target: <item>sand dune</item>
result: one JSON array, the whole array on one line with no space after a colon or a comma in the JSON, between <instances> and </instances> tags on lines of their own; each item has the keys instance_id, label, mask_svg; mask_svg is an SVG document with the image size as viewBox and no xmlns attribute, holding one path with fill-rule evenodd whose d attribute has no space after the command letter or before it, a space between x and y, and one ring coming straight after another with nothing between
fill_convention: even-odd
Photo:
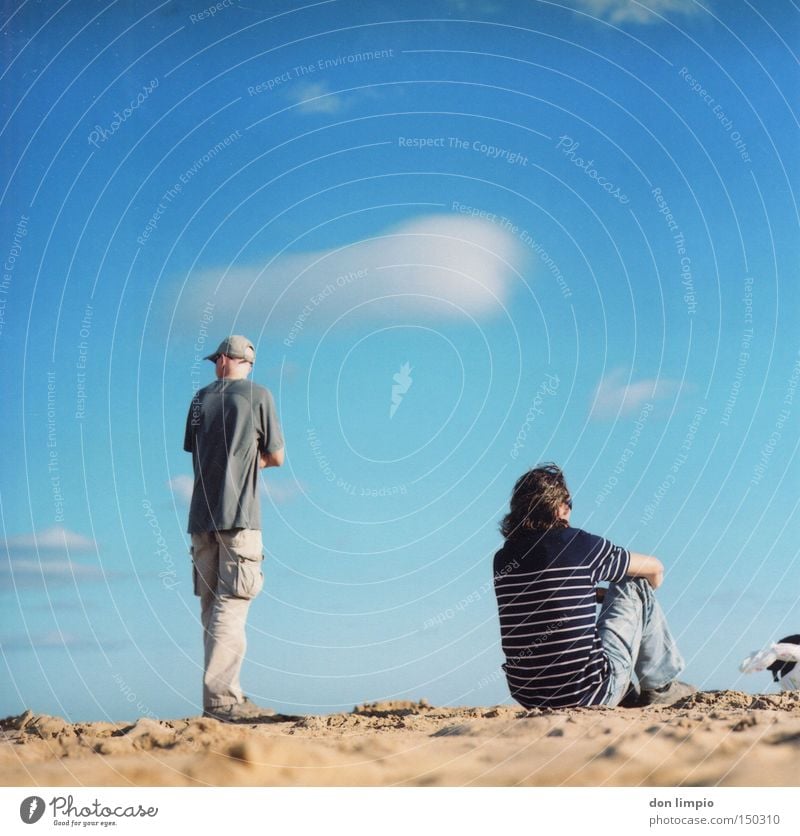
<instances>
[{"instance_id":1,"label":"sand dune","mask_svg":"<svg viewBox=\"0 0 800 836\"><path fill-rule=\"evenodd\" d=\"M570 786L786 786L800 784L800 694L755 695L726 691L698 693L669 708L615 709L524 710L510 706L438 708L425 703L391 702L364 704L345 714L297 717L277 715L246 725L228 725L206 719L158 720L144 717L133 723L68 723L59 718L29 712L0 721L0 775L5 786L220 785L243 786L489 785Z\"/></svg>"}]
</instances>

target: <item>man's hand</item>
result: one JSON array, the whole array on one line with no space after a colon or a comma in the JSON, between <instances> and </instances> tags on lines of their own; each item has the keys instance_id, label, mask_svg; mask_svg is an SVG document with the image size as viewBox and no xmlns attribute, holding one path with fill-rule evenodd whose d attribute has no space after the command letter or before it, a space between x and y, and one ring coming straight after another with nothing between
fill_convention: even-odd
<instances>
[{"instance_id":1,"label":"man's hand","mask_svg":"<svg viewBox=\"0 0 800 836\"><path fill-rule=\"evenodd\" d=\"M653 589L657 589L663 583L664 571L663 563L655 557L632 552L630 555L630 562L627 574L633 577L643 577L648 581Z\"/></svg>"},{"instance_id":2,"label":"man's hand","mask_svg":"<svg viewBox=\"0 0 800 836\"><path fill-rule=\"evenodd\" d=\"M260 453L259 458L259 467L263 469L269 467L280 467L284 462L285 449L281 448L273 453Z\"/></svg>"}]
</instances>

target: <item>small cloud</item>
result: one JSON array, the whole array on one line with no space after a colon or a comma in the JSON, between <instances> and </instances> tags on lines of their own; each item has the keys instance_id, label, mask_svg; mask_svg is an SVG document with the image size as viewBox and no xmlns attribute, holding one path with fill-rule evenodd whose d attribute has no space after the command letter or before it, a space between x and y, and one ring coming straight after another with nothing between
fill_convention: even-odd
<instances>
[{"instance_id":1,"label":"small cloud","mask_svg":"<svg viewBox=\"0 0 800 836\"><path fill-rule=\"evenodd\" d=\"M168 485L177 499L187 504L191 502L194 484L193 477L185 474L181 474L169 480Z\"/></svg>"},{"instance_id":2,"label":"small cloud","mask_svg":"<svg viewBox=\"0 0 800 836\"><path fill-rule=\"evenodd\" d=\"M282 504L291 501L302 493L304 489L302 484L297 481L280 481L272 480L268 477L261 481L263 494L276 504Z\"/></svg>"},{"instance_id":3,"label":"small cloud","mask_svg":"<svg viewBox=\"0 0 800 836\"><path fill-rule=\"evenodd\" d=\"M307 82L295 86L293 99L295 103L299 105L298 109L304 113L319 113L332 114L338 112L344 108L344 102L342 97L330 92L326 84L322 83Z\"/></svg>"},{"instance_id":4,"label":"small cloud","mask_svg":"<svg viewBox=\"0 0 800 836\"><path fill-rule=\"evenodd\" d=\"M448 0L449 5L459 12L464 13L468 12L472 14L481 13L491 13L499 11L503 8L499 3L488 0Z\"/></svg>"},{"instance_id":5,"label":"small cloud","mask_svg":"<svg viewBox=\"0 0 800 836\"><path fill-rule=\"evenodd\" d=\"M306 372L306 369L297 362L284 358L280 365L276 364L269 366L264 370L258 370L268 379L275 379L281 377L286 382L290 382L296 380L298 376Z\"/></svg>"},{"instance_id":6,"label":"small cloud","mask_svg":"<svg viewBox=\"0 0 800 836\"><path fill-rule=\"evenodd\" d=\"M10 557L0 560L0 590L42 588L43 584L48 587L107 580L110 575L99 566L79 563L66 559L38 559L34 557Z\"/></svg>"},{"instance_id":7,"label":"small cloud","mask_svg":"<svg viewBox=\"0 0 800 836\"><path fill-rule=\"evenodd\" d=\"M637 412L647 403L675 396L681 392L682 387L679 382L668 378L644 379L636 381L626 380L625 371L615 370L606 376L600 383L595 392L591 414L593 418L626 417Z\"/></svg>"},{"instance_id":8,"label":"small cloud","mask_svg":"<svg viewBox=\"0 0 800 836\"><path fill-rule=\"evenodd\" d=\"M97 550L97 545L93 540L59 526L53 526L38 532L18 536L7 539L4 544L6 551L34 551L38 550L55 551L59 550L76 551L93 551Z\"/></svg>"},{"instance_id":9,"label":"small cloud","mask_svg":"<svg viewBox=\"0 0 800 836\"><path fill-rule=\"evenodd\" d=\"M61 649L77 650L102 649L106 650L121 646L125 643L118 641L98 641L94 638L67 633L57 630L52 630L36 634L20 635L0 639L0 646L5 652L15 651Z\"/></svg>"},{"instance_id":10,"label":"small cloud","mask_svg":"<svg viewBox=\"0 0 800 836\"><path fill-rule=\"evenodd\" d=\"M567 3L577 10L584 11L614 24L629 23L646 25L664 22L661 18L673 15L694 16L705 9L691 0L567 0Z\"/></svg>"},{"instance_id":11,"label":"small cloud","mask_svg":"<svg viewBox=\"0 0 800 836\"><path fill-rule=\"evenodd\" d=\"M43 575L48 579L68 578L73 577L98 578L103 576L103 571L99 567L78 563L68 560L38 560L31 558L29 559L13 559L0 565L0 571L9 572L14 575Z\"/></svg>"}]
</instances>

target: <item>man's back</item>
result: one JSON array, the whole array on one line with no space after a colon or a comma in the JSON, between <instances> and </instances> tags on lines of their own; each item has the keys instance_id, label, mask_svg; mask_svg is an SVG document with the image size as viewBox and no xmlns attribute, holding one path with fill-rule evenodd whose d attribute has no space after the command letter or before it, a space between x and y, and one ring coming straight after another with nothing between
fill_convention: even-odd
<instances>
[{"instance_id":1,"label":"man's back","mask_svg":"<svg viewBox=\"0 0 800 836\"><path fill-rule=\"evenodd\" d=\"M193 454L195 483L190 510L189 533L240 528L261 530L260 510L257 496L259 455L282 445L273 398L268 390L248 380L223 378L215 381L198 392L192 402L187 419L184 449Z\"/></svg>"}]
</instances>

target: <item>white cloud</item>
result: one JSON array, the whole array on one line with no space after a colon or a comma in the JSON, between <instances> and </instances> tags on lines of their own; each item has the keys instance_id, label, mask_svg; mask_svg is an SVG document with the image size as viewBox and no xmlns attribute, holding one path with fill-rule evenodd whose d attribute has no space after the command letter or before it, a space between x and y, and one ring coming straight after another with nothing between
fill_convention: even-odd
<instances>
[{"instance_id":1,"label":"white cloud","mask_svg":"<svg viewBox=\"0 0 800 836\"><path fill-rule=\"evenodd\" d=\"M177 499L189 505L193 492L194 480L191 475L181 474L169 480L168 485Z\"/></svg>"},{"instance_id":2,"label":"white cloud","mask_svg":"<svg viewBox=\"0 0 800 836\"><path fill-rule=\"evenodd\" d=\"M60 526L52 526L39 532L13 537L5 541L5 548L9 550L42 550L53 551L58 550L81 551L89 551L96 550L97 546L94 541L79 534L68 530Z\"/></svg>"},{"instance_id":3,"label":"white cloud","mask_svg":"<svg viewBox=\"0 0 800 836\"><path fill-rule=\"evenodd\" d=\"M317 83L309 82L296 85L293 89L294 94L293 99L299 106L299 110L305 113L325 113L330 114L338 112L345 106L342 96L330 93L325 83Z\"/></svg>"},{"instance_id":4,"label":"white cloud","mask_svg":"<svg viewBox=\"0 0 800 836\"><path fill-rule=\"evenodd\" d=\"M281 256L269 264L205 270L192 277L182 312L186 322L196 326L198 300L215 299L214 320L221 333L229 329L256 331L272 323L293 343L309 331L323 329L343 314L350 317L395 318L399 314L437 317L479 317L499 313L508 300L515 280L513 267L519 269L526 253L517 238L490 221L459 215L431 215L408 221L370 238L332 249Z\"/></svg>"},{"instance_id":5,"label":"white cloud","mask_svg":"<svg viewBox=\"0 0 800 836\"><path fill-rule=\"evenodd\" d=\"M268 476L262 481L262 488L263 494L277 504L282 504L291 500L300 495L303 490L303 485L297 481L279 481L272 479Z\"/></svg>"},{"instance_id":6,"label":"white cloud","mask_svg":"<svg viewBox=\"0 0 800 836\"><path fill-rule=\"evenodd\" d=\"M65 583L74 578L78 580L90 580L105 577L100 566L75 562L65 556L71 552L97 552L98 546L94 541L60 526L54 526L41 531L9 538L4 544L4 556L0 563L0 587L5 588L16 586L26 587L40 583L43 577L47 582Z\"/></svg>"},{"instance_id":7,"label":"white cloud","mask_svg":"<svg viewBox=\"0 0 800 836\"><path fill-rule=\"evenodd\" d=\"M682 387L678 381L663 377L656 379L626 380L626 374L621 370L615 370L607 375L600 383L595 392L592 410L592 418L625 417L638 412L646 403L671 397L680 393Z\"/></svg>"},{"instance_id":8,"label":"white cloud","mask_svg":"<svg viewBox=\"0 0 800 836\"><path fill-rule=\"evenodd\" d=\"M29 574L38 574L42 573L46 576L95 576L102 575L102 571L98 567L81 564L66 560L46 560L40 561L33 559L15 559L9 564L14 573Z\"/></svg>"},{"instance_id":9,"label":"white cloud","mask_svg":"<svg viewBox=\"0 0 800 836\"><path fill-rule=\"evenodd\" d=\"M573 7L615 24L623 23L652 24L663 22L661 18L676 14L687 16L693 16L704 10L692 0L566 0Z\"/></svg>"},{"instance_id":10,"label":"white cloud","mask_svg":"<svg viewBox=\"0 0 800 836\"><path fill-rule=\"evenodd\" d=\"M51 630L46 632L15 636L7 639L0 639L0 643L5 651L14 651L38 649L44 650L49 649L68 649L73 650L109 648L119 647L122 643L118 641L99 641L95 638L70 633L66 633L59 630Z\"/></svg>"},{"instance_id":11,"label":"white cloud","mask_svg":"<svg viewBox=\"0 0 800 836\"><path fill-rule=\"evenodd\" d=\"M449 4L459 12L473 14L481 13L488 14L502 10L502 5L490 0L448 0Z\"/></svg>"}]
</instances>

